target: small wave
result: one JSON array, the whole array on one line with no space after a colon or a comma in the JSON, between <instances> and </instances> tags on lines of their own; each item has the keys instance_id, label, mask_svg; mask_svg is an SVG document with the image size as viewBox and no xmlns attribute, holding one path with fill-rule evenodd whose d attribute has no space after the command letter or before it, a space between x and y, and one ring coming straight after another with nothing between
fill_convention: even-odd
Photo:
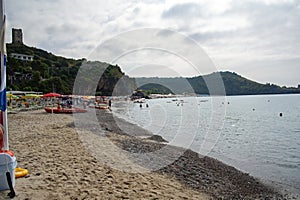
<instances>
[{"instance_id":1,"label":"small wave","mask_svg":"<svg viewBox=\"0 0 300 200\"><path fill-rule=\"evenodd\" d=\"M238 122L240 119L239 118L235 118L230 116L226 116L226 120L231 121Z\"/></svg>"},{"instance_id":2,"label":"small wave","mask_svg":"<svg viewBox=\"0 0 300 200\"><path fill-rule=\"evenodd\" d=\"M300 166L300 164L289 164L275 163L276 165L280 167L292 169L299 168Z\"/></svg>"}]
</instances>

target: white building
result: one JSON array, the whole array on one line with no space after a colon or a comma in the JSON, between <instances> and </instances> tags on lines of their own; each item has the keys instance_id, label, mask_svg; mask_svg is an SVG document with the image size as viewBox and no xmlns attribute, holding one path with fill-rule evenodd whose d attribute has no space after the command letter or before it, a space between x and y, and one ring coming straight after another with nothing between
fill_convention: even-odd
<instances>
[{"instance_id":1,"label":"white building","mask_svg":"<svg viewBox=\"0 0 300 200\"><path fill-rule=\"evenodd\" d=\"M29 55L15 53L11 53L10 56L16 59L24 61L33 61L33 56Z\"/></svg>"}]
</instances>

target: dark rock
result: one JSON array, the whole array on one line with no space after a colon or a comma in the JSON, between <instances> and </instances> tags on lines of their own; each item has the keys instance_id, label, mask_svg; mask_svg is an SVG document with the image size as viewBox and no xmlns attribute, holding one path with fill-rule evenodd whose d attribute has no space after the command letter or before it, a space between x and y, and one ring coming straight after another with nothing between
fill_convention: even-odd
<instances>
[{"instance_id":1,"label":"dark rock","mask_svg":"<svg viewBox=\"0 0 300 200\"><path fill-rule=\"evenodd\" d=\"M157 135L153 135L153 136L147 138L147 139L159 142L169 142L166 140L161 136Z\"/></svg>"}]
</instances>

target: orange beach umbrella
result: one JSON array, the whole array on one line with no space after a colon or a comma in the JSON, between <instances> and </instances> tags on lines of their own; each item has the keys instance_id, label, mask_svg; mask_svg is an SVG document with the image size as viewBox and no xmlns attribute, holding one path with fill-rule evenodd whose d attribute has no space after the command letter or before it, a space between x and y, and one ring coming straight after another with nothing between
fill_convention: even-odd
<instances>
[{"instance_id":1,"label":"orange beach umbrella","mask_svg":"<svg viewBox=\"0 0 300 200\"><path fill-rule=\"evenodd\" d=\"M53 97L62 97L62 95L57 93L46 93L48 94L44 94L42 97L42 98Z\"/></svg>"}]
</instances>

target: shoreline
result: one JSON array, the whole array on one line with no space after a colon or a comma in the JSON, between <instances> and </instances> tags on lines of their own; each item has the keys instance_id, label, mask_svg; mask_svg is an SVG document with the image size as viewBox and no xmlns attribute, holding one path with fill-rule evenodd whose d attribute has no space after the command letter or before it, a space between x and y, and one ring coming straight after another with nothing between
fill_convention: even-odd
<instances>
[{"instance_id":1,"label":"shoreline","mask_svg":"<svg viewBox=\"0 0 300 200\"><path fill-rule=\"evenodd\" d=\"M249 168L248 166L248 170L247 170L239 165L239 163L231 162L230 161L230 160L223 157L222 158L222 153L220 156L216 156L216 154L208 154L209 157L214 158L218 160L227 165L232 166L237 169L237 170L250 175L257 179L264 184L270 187L274 188L281 193L287 196L291 196L292 199L300 199L300 192L299 188L297 184L293 184L289 182L288 182L284 179L277 179L277 181L270 176L261 176L257 175L260 173L252 173L254 168L255 169L260 170L259 167L253 168ZM122 102L117 102L114 104L116 108L117 114L116 116L126 120L126 116L125 118L122 114L119 114L125 111L119 108L120 106L122 109L124 103ZM133 124L138 126L138 123L129 120L129 123L133 123ZM196 149L195 152L199 152ZM278 180L282 180L283 181L278 181ZM161 133L162 135L165 133ZM120 113L118 113L119 110ZM285 172L284 170L283 173Z\"/></svg>"},{"instance_id":2,"label":"shoreline","mask_svg":"<svg viewBox=\"0 0 300 200\"><path fill-rule=\"evenodd\" d=\"M273 199L292 199L263 184L256 179L244 173L213 158L205 157L201 158L194 152L187 150L173 163L153 172L145 173L130 173L114 169L95 157L84 145L80 135L74 128L74 119L69 115L46 114L43 110L17 113L9 115L9 129L10 149L15 152L19 167L29 169L29 177L17 179L15 188L17 195L15 199L82 199L86 198L101 199L215 199L262 199L266 198ZM96 111L102 129L101 133L90 130L83 130L83 136L100 139L99 133L103 135L119 147L131 152L138 151L150 151L161 148L166 144L136 137L146 133L141 128L120 119L119 123L131 130L140 130L131 135L123 134L114 121L112 114L104 111ZM0 199L10 199L6 196L8 191L0 191ZM177 151L182 148L170 147L171 151Z\"/></svg>"},{"instance_id":3,"label":"shoreline","mask_svg":"<svg viewBox=\"0 0 300 200\"><path fill-rule=\"evenodd\" d=\"M186 148L184 154L177 159L174 163L155 172L170 174L177 177L182 183L194 189L208 192L208 194L214 198L229 199L235 198L256 199L274 198L279 199L293 199L297 198L286 189L279 190L278 184L274 185L275 183L254 177L236 168L214 158L206 156L202 156L195 152ZM123 123L121 126L126 129L127 126L134 126L140 129L143 129L136 124L134 124L116 116L111 113L104 113L110 117L107 118L114 118L117 122L117 124ZM145 141L142 133L136 141L131 141L131 143ZM229 183L225 181L232 181L233 186L227 188L223 188ZM116 132L115 129L107 129L105 122L102 126L111 132ZM217 192L215 186L220 186L223 183L222 189ZM216 175L216 173L221 176L211 177L207 174L212 174ZM193 170L188 171L182 167L189 167ZM208 172L202 169L206 169L211 168L214 170ZM173 146L171 147L175 149L182 149L181 147ZM235 187L239 188L235 191L229 191ZM168 143L160 143L162 147ZM222 170L229 174L226 176ZM100 119L105 115L100 114ZM153 135L149 130L144 130ZM210 187L215 188L210 191ZM187 178L187 180L185 176L191 176ZM113 126L110 123L110 128ZM202 173L202 176L198 175ZM202 185L198 184L202 182ZM139 148L144 148L140 146Z\"/></svg>"}]
</instances>

